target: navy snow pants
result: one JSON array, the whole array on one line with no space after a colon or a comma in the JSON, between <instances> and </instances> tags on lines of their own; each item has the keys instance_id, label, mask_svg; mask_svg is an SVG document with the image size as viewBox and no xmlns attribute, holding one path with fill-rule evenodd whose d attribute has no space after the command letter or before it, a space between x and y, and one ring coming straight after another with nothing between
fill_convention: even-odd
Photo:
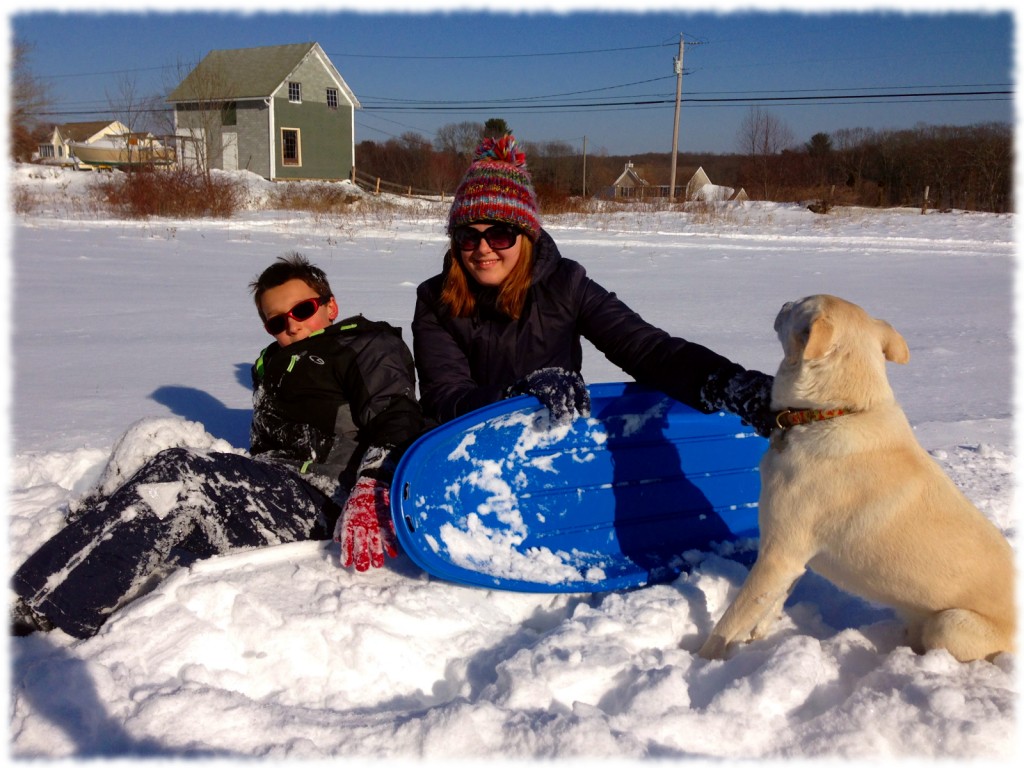
<instances>
[{"instance_id":1,"label":"navy snow pants","mask_svg":"<svg viewBox=\"0 0 1024 768\"><path fill-rule=\"evenodd\" d=\"M70 522L22 564L11 579L14 591L35 612L74 637L83 638L94 635L113 610L151 588L176 567L235 550L303 540L329 540L340 511L328 496L285 467L240 455L225 453L195 453L183 448L171 448L158 453L108 498L88 499Z\"/></svg>"}]
</instances>

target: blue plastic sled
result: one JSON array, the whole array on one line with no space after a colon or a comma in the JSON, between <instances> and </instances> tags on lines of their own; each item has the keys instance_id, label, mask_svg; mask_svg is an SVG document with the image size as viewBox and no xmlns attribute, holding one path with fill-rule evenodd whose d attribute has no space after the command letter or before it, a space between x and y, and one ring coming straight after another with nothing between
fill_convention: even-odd
<instances>
[{"instance_id":1,"label":"blue plastic sled","mask_svg":"<svg viewBox=\"0 0 1024 768\"><path fill-rule=\"evenodd\" d=\"M392 486L392 515L402 549L423 570L442 579L489 588L534 592L601 592L672 580L687 568L684 552L708 549L712 543L757 537L758 463L768 444L731 413L703 414L657 392L632 382L591 385L592 417L552 428L547 410L535 398L523 396L495 403L428 432L410 447L399 464Z\"/></svg>"}]
</instances>

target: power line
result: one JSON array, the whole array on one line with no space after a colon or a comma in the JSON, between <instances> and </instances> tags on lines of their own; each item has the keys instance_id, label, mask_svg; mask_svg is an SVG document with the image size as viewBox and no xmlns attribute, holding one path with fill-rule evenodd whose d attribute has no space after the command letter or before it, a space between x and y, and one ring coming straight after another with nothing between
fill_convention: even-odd
<instances>
[{"instance_id":1,"label":"power line","mask_svg":"<svg viewBox=\"0 0 1024 768\"><path fill-rule=\"evenodd\" d=\"M173 69L178 68L174 65L165 65L161 66L128 68L124 69L90 72L83 72L52 74L37 74L33 73L33 76L41 80L50 79L60 79L109 75L133 74L150 71Z\"/></svg>"},{"instance_id":2,"label":"power line","mask_svg":"<svg viewBox=\"0 0 1024 768\"><path fill-rule=\"evenodd\" d=\"M352 58L398 60L434 60L438 61L451 60L541 58L624 52L665 47L665 43L635 46L565 51L507 54L496 54L492 53L465 55L407 55L385 54L328 53L331 58ZM180 69L181 64L170 64L160 66L127 68L112 70L50 74L35 74L40 79L61 79L111 75L132 74L151 71Z\"/></svg>"},{"instance_id":3,"label":"power line","mask_svg":"<svg viewBox=\"0 0 1024 768\"><path fill-rule=\"evenodd\" d=\"M596 88L537 96L515 97L493 100L497 103L506 103L510 101L530 101L542 99L579 95L622 88L670 79L672 76L660 77L616 85L604 86ZM360 102L375 99L383 101L392 101L411 104L420 103L424 104L443 103L451 104L468 103L451 100L441 101L429 99L403 99L388 97L380 97L372 95L360 96ZM473 103L482 103L479 99Z\"/></svg>"},{"instance_id":4,"label":"power line","mask_svg":"<svg viewBox=\"0 0 1024 768\"><path fill-rule=\"evenodd\" d=\"M841 93L794 96L688 97L682 99L683 103L697 105L741 103L746 104L774 103L782 105L805 102L820 102L837 103L862 101L867 99L883 101L918 99L937 100L941 97L946 101L950 97L1006 97L1006 101L1015 94L1012 89L983 91L900 92L896 93ZM492 110L499 108L514 112L528 112L545 109L554 110L566 109L647 107L674 103L674 99L653 98L622 101L607 101L564 104L557 103L523 104L510 100L496 100L472 102L440 102L432 104L382 105L363 103L363 111L405 111L450 112Z\"/></svg>"},{"instance_id":5,"label":"power line","mask_svg":"<svg viewBox=\"0 0 1024 768\"><path fill-rule=\"evenodd\" d=\"M841 89L792 89L759 91L696 91L684 101L707 103L718 101L727 102L850 99L883 98L960 95L990 95L1013 96L1014 90L972 91L930 91L926 94L908 92L904 89L960 89L973 88L1012 89L1012 85L1004 83L967 83L934 85L920 84L893 86L870 86ZM465 100L409 99L369 96L361 97L362 106L373 111L406 110L429 107L433 109L493 108L506 107L520 102L569 97L675 78L671 75L652 79L590 89L534 96ZM598 102L596 106L636 106L663 102L665 97L661 93L634 94L629 101ZM98 105L98 101L62 102L60 112L85 112ZM592 107L596 104L554 104L546 102L536 106L557 108L584 106ZM869 91L894 91L894 93L859 93ZM808 96L787 94L813 94ZM80 104L82 109L73 109Z\"/></svg>"},{"instance_id":6,"label":"power line","mask_svg":"<svg viewBox=\"0 0 1024 768\"><path fill-rule=\"evenodd\" d=\"M890 86L871 86L847 88L814 88L755 91L694 91L688 101L712 101L714 97L723 100L728 96L736 100L781 100L814 98L819 99L864 98L880 95L884 97L901 97L909 89L1012 88L1012 84L1000 83L970 83L966 84L945 84L935 85L921 84ZM380 97L369 95L361 97L363 108L384 109L386 105L376 103L374 99L399 105L404 109L420 105L435 107L459 107L474 106L483 108L489 105L502 107L519 102L568 97L676 78L671 75L642 81L579 91L575 91L538 96L459 100L455 99L404 99ZM655 99L664 98L662 93L633 94L631 102L616 102L624 104L637 104L639 99ZM857 94L866 91L900 91L892 94ZM932 91L929 95L945 95L946 91ZM811 97L801 96L788 96L785 94L815 94ZM1011 91L996 91L1001 94L1013 94ZM987 94L987 91L972 91L971 93ZM550 106L567 106L555 104Z\"/></svg>"},{"instance_id":7,"label":"power line","mask_svg":"<svg viewBox=\"0 0 1024 768\"><path fill-rule=\"evenodd\" d=\"M778 107L809 105L828 105L879 104L900 101L904 103L925 103L1010 101L1015 91L1011 90L955 92L870 94L844 94L805 96L704 98L688 97L681 99L683 105L698 107L735 106L753 106L768 103ZM527 113L542 110L556 111L560 113L610 111L659 108L674 103L674 99L647 99L643 100L558 104L519 104L499 101L484 103L456 103L437 105L362 105L364 113L411 112L457 113L501 110L510 113ZM25 113L32 117L56 117L68 115L109 115L112 110L108 109L42 110ZM134 111L140 113L161 113L171 111L167 108L141 108Z\"/></svg>"},{"instance_id":8,"label":"power line","mask_svg":"<svg viewBox=\"0 0 1024 768\"><path fill-rule=\"evenodd\" d=\"M332 58L337 57L400 60L461 60L484 59L488 60L503 59L551 57L621 52L666 47L666 43L637 46L554 52L543 52L512 54L498 54L492 53L465 55L411 55L377 54L333 53L327 54Z\"/></svg>"}]
</instances>

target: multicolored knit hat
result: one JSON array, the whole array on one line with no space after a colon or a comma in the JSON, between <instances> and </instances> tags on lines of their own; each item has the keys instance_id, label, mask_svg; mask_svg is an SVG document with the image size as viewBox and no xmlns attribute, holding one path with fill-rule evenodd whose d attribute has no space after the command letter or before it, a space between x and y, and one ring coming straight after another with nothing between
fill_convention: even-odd
<instances>
[{"instance_id":1,"label":"multicolored knit hat","mask_svg":"<svg viewBox=\"0 0 1024 768\"><path fill-rule=\"evenodd\" d=\"M485 138L477 148L475 158L456 191L449 215L447 232L450 236L457 227L467 224L490 221L508 223L521 229L533 241L541 233L536 195L526 163L525 153L520 150L513 135L507 134L500 139Z\"/></svg>"}]
</instances>

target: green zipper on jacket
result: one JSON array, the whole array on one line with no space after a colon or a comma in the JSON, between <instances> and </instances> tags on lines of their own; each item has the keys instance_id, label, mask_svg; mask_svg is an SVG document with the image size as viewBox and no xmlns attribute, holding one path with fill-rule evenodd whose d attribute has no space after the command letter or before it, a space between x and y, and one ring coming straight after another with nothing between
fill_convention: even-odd
<instances>
[{"instance_id":1,"label":"green zipper on jacket","mask_svg":"<svg viewBox=\"0 0 1024 768\"><path fill-rule=\"evenodd\" d=\"M267 351L274 345L270 345L262 350L255 364L257 380L262 380L265 373L265 358ZM292 355L285 373L291 372L300 357L299 355ZM358 324L351 324L338 327L342 331L357 328ZM318 329L310 334L307 339L324 333L327 329Z\"/></svg>"}]
</instances>

